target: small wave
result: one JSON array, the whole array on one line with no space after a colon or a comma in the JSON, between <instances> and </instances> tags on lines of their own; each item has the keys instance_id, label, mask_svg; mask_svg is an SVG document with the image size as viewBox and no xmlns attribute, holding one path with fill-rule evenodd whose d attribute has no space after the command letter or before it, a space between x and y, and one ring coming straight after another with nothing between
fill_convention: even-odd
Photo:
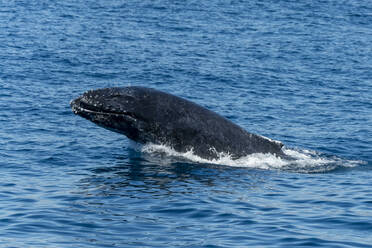
<instances>
[{"instance_id":1,"label":"small wave","mask_svg":"<svg viewBox=\"0 0 372 248\"><path fill-rule=\"evenodd\" d=\"M277 156L273 154L264 153L257 153L248 155L234 160L229 154L223 153L218 153L218 158L209 160L198 156L191 150L184 152L178 152L166 145L150 144L146 144L140 148L143 153L161 153L168 156L182 158L197 163L215 164L228 166L261 169L270 170L268 169L281 170L302 173L322 173L332 171L339 168L352 168L366 163L358 160L348 160L333 156L328 156L315 151L308 150L292 149L284 147L283 150L287 157L283 158Z\"/></svg>"}]
</instances>

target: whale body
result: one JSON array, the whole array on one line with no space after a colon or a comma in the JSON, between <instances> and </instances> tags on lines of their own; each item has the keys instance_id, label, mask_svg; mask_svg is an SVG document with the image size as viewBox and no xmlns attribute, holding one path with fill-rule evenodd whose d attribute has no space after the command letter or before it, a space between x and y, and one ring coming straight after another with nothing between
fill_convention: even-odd
<instances>
[{"instance_id":1,"label":"whale body","mask_svg":"<svg viewBox=\"0 0 372 248\"><path fill-rule=\"evenodd\" d=\"M79 97L71 101L70 105L74 113L83 117L105 128L125 135L130 139L143 144L150 143L166 145L179 152L186 152L192 150L194 154L206 159L217 159L221 153L228 154L234 159L255 153L270 153L279 156L285 156L282 150L283 144L259 135L251 133L218 114L190 101L174 95L150 88L134 86L136 87L121 87L107 88L87 91Z\"/></svg>"}]
</instances>

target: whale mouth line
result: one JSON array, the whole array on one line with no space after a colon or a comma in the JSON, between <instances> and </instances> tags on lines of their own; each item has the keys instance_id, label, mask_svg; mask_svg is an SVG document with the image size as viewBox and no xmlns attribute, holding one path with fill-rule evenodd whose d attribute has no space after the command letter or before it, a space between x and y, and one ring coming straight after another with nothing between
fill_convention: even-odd
<instances>
[{"instance_id":1,"label":"whale mouth line","mask_svg":"<svg viewBox=\"0 0 372 248\"><path fill-rule=\"evenodd\" d=\"M103 115L121 117L125 117L134 120L138 120L137 116L133 113L124 111L120 112L112 110L102 109L94 105L90 104L86 102L83 99L79 98L78 99L71 101L70 104L74 113L78 115L82 113L98 115Z\"/></svg>"}]
</instances>

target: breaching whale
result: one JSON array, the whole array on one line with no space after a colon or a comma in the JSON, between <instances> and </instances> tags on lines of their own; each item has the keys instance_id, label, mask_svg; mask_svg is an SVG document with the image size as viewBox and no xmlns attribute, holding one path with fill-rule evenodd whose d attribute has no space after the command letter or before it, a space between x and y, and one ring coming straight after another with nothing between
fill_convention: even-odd
<instances>
[{"instance_id":1,"label":"breaching whale","mask_svg":"<svg viewBox=\"0 0 372 248\"><path fill-rule=\"evenodd\" d=\"M195 103L174 95L150 88L135 86L137 87L122 87L106 88L88 91L79 97L71 101L70 105L74 113L83 117L105 128L125 135L130 139L143 144L147 143L162 144L169 146L179 152L185 152L192 150L194 154L207 159L217 159L221 153L228 154L234 159L254 153L270 153L279 156L284 156L282 143L256 134L250 133L227 119Z\"/></svg>"}]
</instances>

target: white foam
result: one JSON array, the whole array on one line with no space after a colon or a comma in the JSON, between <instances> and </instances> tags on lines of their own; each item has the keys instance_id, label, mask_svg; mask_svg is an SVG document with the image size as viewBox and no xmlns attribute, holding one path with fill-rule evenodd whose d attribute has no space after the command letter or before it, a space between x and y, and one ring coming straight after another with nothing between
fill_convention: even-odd
<instances>
[{"instance_id":1,"label":"white foam","mask_svg":"<svg viewBox=\"0 0 372 248\"><path fill-rule=\"evenodd\" d=\"M283 146L283 143L279 141L271 139L265 136L261 135L256 135L258 136L269 141L277 144Z\"/></svg>"},{"instance_id":2,"label":"white foam","mask_svg":"<svg viewBox=\"0 0 372 248\"><path fill-rule=\"evenodd\" d=\"M326 156L311 150L300 150L285 148L284 146L283 151L289 158L282 158L271 154L255 153L238 159L234 159L228 154L222 153L218 154L218 158L209 160L199 157L192 150L182 153L176 151L170 147L165 145L147 144L140 148L143 153L162 153L168 156L182 158L193 162L200 163L216 164L235 167L239 167L263 169L276 169L283 170L306 173L313 173L330 171L340 167L354 167L363 164L363 161L346 160L334 156L332 157Z\"/></svg>"}]
</instances>

